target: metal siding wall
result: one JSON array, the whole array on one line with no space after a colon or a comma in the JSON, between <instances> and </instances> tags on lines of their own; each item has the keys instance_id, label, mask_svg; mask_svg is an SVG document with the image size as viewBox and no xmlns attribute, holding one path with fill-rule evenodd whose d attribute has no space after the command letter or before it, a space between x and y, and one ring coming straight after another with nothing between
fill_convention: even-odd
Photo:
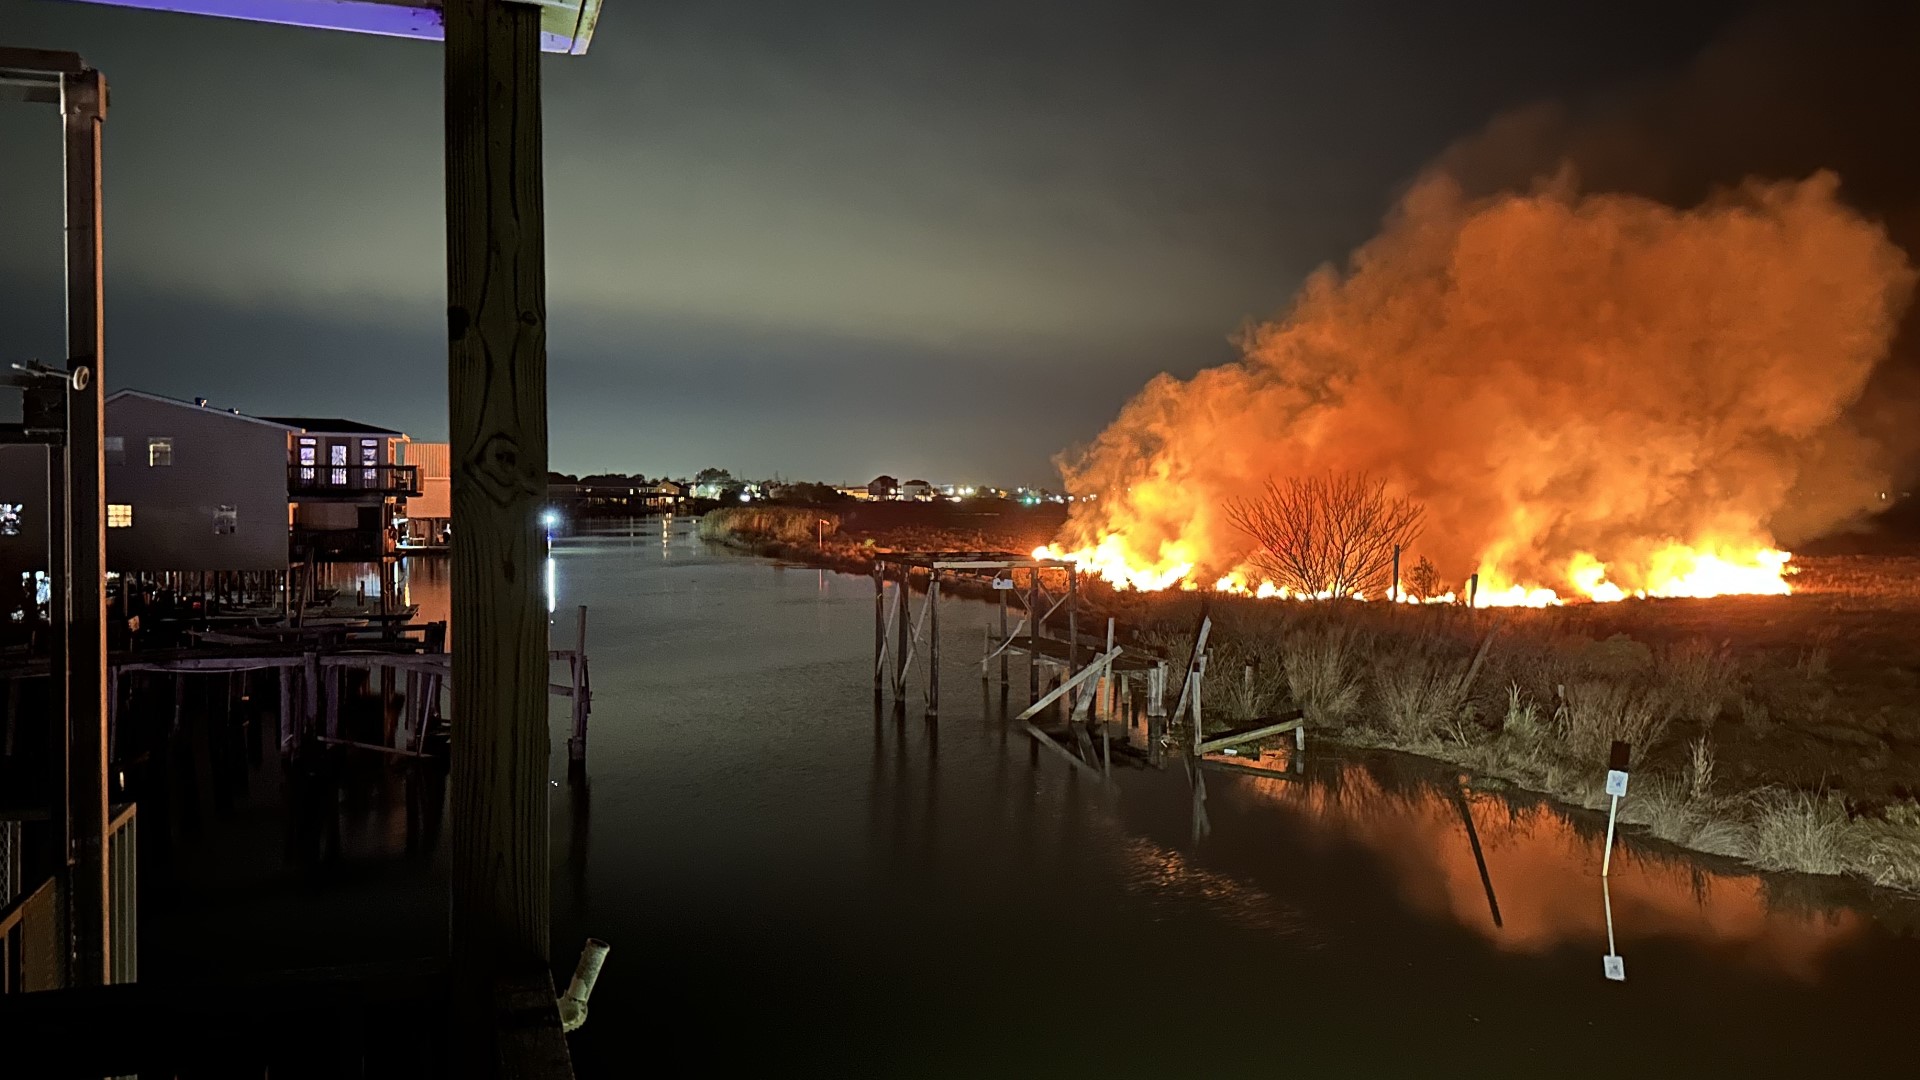
<instances>
[{"instance_id":1,"label":"metal siding wall","mask_svg":"<svg viewBox=\"0 0 1920 1080\"><path fill-rule=\"evenodd\" d=\"M109 565L116 570L285 570L287 565L287 431L213 409L129 396L108 402L106 432L124 439L124 463L108 466L109 501L133 504L133 527L108 529ZM153 437L174 438L172 466L149 467L147 441ZM237 508L237 530L230 535L213 534L214 511L220 504Z\"/></svg>"}]
</instances>

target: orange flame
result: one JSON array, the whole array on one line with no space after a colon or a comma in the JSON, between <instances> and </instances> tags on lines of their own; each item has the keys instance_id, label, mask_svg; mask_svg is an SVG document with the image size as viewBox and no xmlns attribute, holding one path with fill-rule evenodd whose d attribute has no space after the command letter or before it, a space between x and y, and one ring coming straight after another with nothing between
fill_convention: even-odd
<instances>
[{"instance_id":1,"label":"orange flame","mask_svg":"<svg viewBox=\"0 0 1920 1080\"><path fill-rule=\"evenodd\" d=\"M1426 555L1446 582L1429 601L1452 601L1471 591L1475 606L1548 606L1570 601L1789 594L1792 566L1775 530L1810 537L1874 506L1889 474L1885 460L1843 419L1887 350L1915 276L1884 230L1839 202L1837 177L1822 173L1799 183L1752 184L1685 211L1636 197L1580 194L1563 178L1528 194L1469 199L1444 176L1416 185L1380 236L1357 251L1344 273L1327 268L1311 277L1285 317L1247 332L1243 359L1181 379L1157 376L1083 452L1060 462L1069 490L1080 497L1058 542L1043 549L1125 590L1204 589L1262 597L1306 599L1267 577L1225 508L1275 477L1365 473L1426 507L1426 531L1405 554L1395 598L1406 598L1410 564Z\"/></svg>"}]
</instances>

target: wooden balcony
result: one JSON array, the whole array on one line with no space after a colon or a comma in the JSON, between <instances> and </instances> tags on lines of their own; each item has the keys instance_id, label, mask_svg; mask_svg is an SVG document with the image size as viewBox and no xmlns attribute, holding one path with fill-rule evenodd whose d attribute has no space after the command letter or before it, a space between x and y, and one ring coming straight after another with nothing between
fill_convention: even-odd
<instances>
[{"instance_id":1,"label":"wooden balcony","mask_svg":"<svg viewBox=\"0 0 1920 1080\"><path fill-rule=\"evenodd\" d=\"M340 466L291 464L288 473L289 495L294 501L311 500L334 500L351 501L390 497L412 497L421 495L418 465L391 464Z\"/></svg>"}]
</instances>

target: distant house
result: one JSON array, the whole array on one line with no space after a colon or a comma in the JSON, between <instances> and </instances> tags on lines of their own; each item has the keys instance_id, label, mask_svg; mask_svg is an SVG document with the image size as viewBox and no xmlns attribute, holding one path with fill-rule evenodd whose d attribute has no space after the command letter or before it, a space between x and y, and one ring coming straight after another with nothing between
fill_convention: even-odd
<instances>
[{"instance_id":1,"label":"distant house","mask_svg":"<svg viewBox=\"0 0 1920 1080\"><path fill-rule=\"evenodd\" d=\"M882 474L867 484L868 498L875 500L888 500L898 498L900 485L897 479L891 476Z\"/></svg>"},{"instance_id":2,"label":"distant house","mask_svg":"<svg viewBox=\"0 0 1920 1080\"><path fill-rule=\"evenodd\" d=\"M298 559L333 560L375 560L392 553L397 539L394 526L403 501L424 494L418 486L419 467L404 463L407 436L398 431L338 417L284 416L260 418L294 430L287 468L294 558Z\"/></svg>"},{"instance_id":3,"label":"distant house","mask_svg":"<svg viewBox=\"0 0 1920 1080\"><path fill-rule=\"evenodd\" d=\"M838 486L835 490L840 494L848 498L864 501L873 500L875 496L869 486L863 485Z\"/></svg>"},{"instance_id":4,"label":"distant house","mask_svg":"<svg viewBox=\"0 0 1920 1080\"><path fill-rule=\"evenodd\" d=\"M404 505L405 523L403 534L410 544L422 545L442 541L451 518L450 470L450 445L446 443L409 442L403 445L404 461L418 468L417 481L420 495L408 497Z\"/></svg>"},{"instance_id":5,"label":"distant house","mask_svg":"<svg viewBox=\"0 0 1920 1080\"><path fill-rule=\"evenodd\" d=\"M936 494L935 487L926 481L917 479L907 481L899 486L899 493L898 497L904 500L925 501L931 501Z\"/></svg>"},{"instance_id":6,"label":"distant house","mask_svg":"<svg viewBox=\"0 0 1920 1080\"><path fill-rule=\"evenodd\" d=\"M121 390L106 397L104 457L106 462L108 567L123 572L286 571L291 557L371 557L385 550L386 524L398 499L414 493L413 468L393 464L395 448L405 435L348 421L258 417L135 390ZM0 445L0 570L10 573L45 568L48 490L45 449L37 446ZM302 529L335 531L339 550L314 545Z\"/></svg>"}]
</instances>

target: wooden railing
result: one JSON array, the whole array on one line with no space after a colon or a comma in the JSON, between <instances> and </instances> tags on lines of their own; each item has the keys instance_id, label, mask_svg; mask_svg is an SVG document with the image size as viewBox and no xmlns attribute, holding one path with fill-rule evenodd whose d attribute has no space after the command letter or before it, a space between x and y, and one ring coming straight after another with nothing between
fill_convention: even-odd
<instances>
[{"instance_id":1,"label":"wooden railing","mask_svg":"<svg viewBox=\"0 0 1920 1080\"><path fill-rule=\"evenodd\" d=\"M0 911L0 995L57 988L60 978L58 953L63 935L58 912L56 883L49 878Z\"/></svg>"}]
</instances>

